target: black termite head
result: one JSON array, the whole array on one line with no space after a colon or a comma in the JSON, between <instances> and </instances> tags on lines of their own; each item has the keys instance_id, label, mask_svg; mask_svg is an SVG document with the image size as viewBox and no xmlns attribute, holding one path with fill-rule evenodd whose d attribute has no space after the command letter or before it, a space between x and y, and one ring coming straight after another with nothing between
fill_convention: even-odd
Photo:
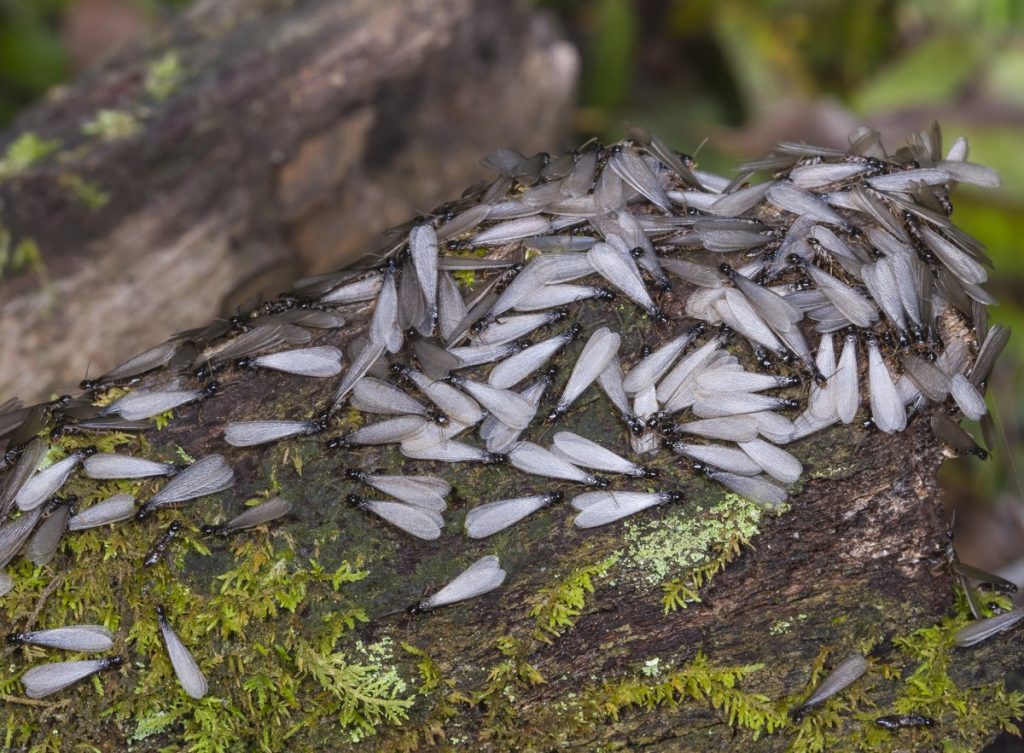
<instances>
[{"instance_id":1,"label":"black termite head","mask_svg":"<svg viewBox=\"0 0 1024 753\"><path fill-rule=\"evenodd\" d=\"M671 503L682 501L684 497L683 493L678 491L670 491L668 492L663 492L664 497L666 502Z\"/></svg>"},{"instance_id":2,"label":"black termite head","mask_svg":"<svg viewBox=\"0 0 1024 753\"><path fill-rule=\"evenodd\" d=\"M403 611L410 616L414 616L427 613L430 609L428 602L424 601L418 602L411 605Z\"/></svg>"},{"instance_id":3,"label":"black termite head","mask_svg":"<svg viewBox=\"0 0 1024 753\"><path fill-rule=\"evenodd\" d=\"M399 362L395 362L389 365L389 372L395 377L403 377L411 371L410 367L403 363Z\"/></svg>"},{"instance_id":4,"label":"black termite head","mask_svg":"<svg viewBox=\"0 0 1024 753\"><path fill-rule=\"evenodd\" d=\"M595 296L595 300L606 301L610 301L615 300L616 297L613 291L605 287L597 288L598 292Z\"/></svg>"},{"instance_id":5,"label":"black termite head","mask_svg":"<svg viewBox=\"0 0 1024 753\"><path fill-rule=\"evenodd\" d=\"M327 430L331 417L330 411L323 411L315 416L310 422L309 427L306 433L310 435L321 434Z\"/></svg>"},{"instance_id":6,"label":"black termite head","mask_svg":"<svg viewBox=\"0 0 1024 753\"><path fill-rule=\"evenodd\" d=\"M901 348L906 348L910 346L911 342L909 334L906 330L900 330L896 331L896 340Z\"/></svg>"},{"instance_id":7,"label":"black termite head","mask_svg":"<svg viewBox=\"0 0 1024 753\"><path fill-rule=\"evenodd\" d=\"M789 715L795 724L800 724L803 720L810 708L804 705L802 705L790 710Z\"/></svg>"},{"instance_id":8,"label":"black termite head","mask_svg":"<svg viewBox=\"0 0 1024 753\"><path fill-rule=\"evenodd\" d=\"M209 398L219 393L224 385L214 379L200 389L201 399Z\"/></svg>"},{"instance_id":9,"label":"black termite head","mask_svg":"<svg viewBox=\"0 0 1024 753\"><path fill-rule=\"evenodd\" d=\"M692 471L698 474L710 477L712 476L714 472L710 465L696 461L690 465Z\"/></svg>"},{"instance_id":10,"label":"black termite head","mask_svg":"<svg viewBox=\"0 0 1024 753\"><path fill-rule=\"evenodd\" d=\"M102 660L101 669L107 669L120 667L124 662L124 657L119 655L107 657Z\"/></svg>"},{"instance_id":11,"label":"black termite head","mask_svg":"<svg viewBox=\"0 0 1024 753\"><path fill-rule=\"evenodd\" d=\"M754 353L755 359L761 367L767 370L774 368L774 362L769 351L761 346L756 346Z\"/></svg>"},{"instance_id":12,"label":"black termite head","mask_svg":"<svg viewBox=\"0 0 1024 753\"><path fill-rule=\"evenodd\" d=\"M729 263L724 262L719 265L719 271L729 279L731 280L735 278L736 274L735 270L733 268Z\"/></svg>"},{"instance_id":13,"label":"black termite head","mask_svg":"<svg viewBox=\"0 0 1024 753\"><path fill-rule=\"evenodd\" d=\"M660 323L664 323L670 320L667 315L660 307L655 307L648 312L655 322Z\"/></svg>"},{"instance_id":14,"label":"black termite head","mask_svg":"<svg viewBox=\"0 0 1024 753\"><path fill-rule=\"evenodd\" d=\"M360 495L353 493L351 493L346 496L345 500L348 505L360 509L364 506L366 502L365 498Z\"/></svg>"},{"instance_id":15,"label":"black termite head","mask_svg":"<svg viewBox=\"0 0 1024 753\"><path fill-rule=\"evenodd\" d=\"M641 345L640 354L640 358L646 358L653 350L649 343L645 342Z\"/></svg>"},{"instance_id":16,"label":"black termite head","mask_svg":"<svg viewBox=\"0 0 1024 753\"><path fill-rule=\"evenodd\" d=\"M79 381L79 388L85 391L92 392L99 389L102 385L102 381L99 379L91 379L87 378Z\"/></svg>"},{"instance_id":17,"label":"black termite head","mask_svg":"<svg viewBox=\"0 0 1024 753\"><path fill-rule=\"evenodd\" d=\"M797 292L809 290L813 288L813 284L809 277L804 276L795 281L791 286L794 292Z\"/></svg>"},{"instance_id":18,"label":"black termite head","mask_svg":"<svg viewBox=\"0 0 1024 753\"><path fill-rule=\"evenodd\" d=\"M869 417L861 423L861 428L869 432L874 432L877 428L873 420Z\"/></svg>"},{"instance_id":19,"label":"black termite head","mask_svg":"<svg viewBox=\"0 0 1024 753\"><path fill-rule=\"evenodd\" d=\"M555 422L565 414L568 409L566 405L559 404L546 415L546 420L550 422Z\"/></svg>"},{"instance_id":20,"label":"black termite head","mask_svg":"<svg viewBox=\"0 0 1024 753\"><path fill-rule=\"evenodd\" d=\"M610 486L610 482L607 478L599 476L593 476L591 482L588 484L598 489L606 489Z\"/></svg>"},{"instance_id":21,"label":"black termite head","mask_svg":"<svg viewBox=\"0 0 1024 753\"><path fill-rule=\"evenodd\" d=\"M160 621L166 621L166 611L163 605L157 604L154 609Z\"/></svg>"},{"instance_id":22,"label":"black termite head","mask_svg":"<svg viewBox=\"0 0 1024 753\"><path fill-rule=\"evenodd\" d=\"M74 506L79 500L78 495L68 495L66 496L55 496L48 499L44 504L44 515L47 516L64 506Z\"/></svg>"},{"instance_id":23,"label":"black termite head","mask_svg":"<svg viewBox=\"0 0 1024 753\"><path fill-rule=\"evenodd\" d=\"M584 327L579 323L575 323L566 331L566 335L569 341L574 341L581 333Z\"/></svg>"},{"instance_id":24,"label":"black termite head","mask_svg":"<svg viewBox=\"0 0 1024 753\"><path fill-rule=\"evenodd\" d=\"M454 374L450 374L449 376L442 380L454 386L459 386L465 383L465 377L458 375Z\"/></svg>"},{"instance_id":25,"label":"black termite head","mask_svg":"<svg viewBox=\"0 0 1024 753\"><path fill-rule=\"evenodd\" d=\"M792 375L787 375L778 377L780 387L792 387L801 384L801 380L798 376ZM818 370L814 377L819 384L824 384L825 378Z\"/></svg>"},{"instance_id":26,"label":"black termite head","mask_svg":"<svg viewBox=\"0 0 1024 753\"><path fill-rule=\"evenodd\" d=\"M780 399L780 406L784 408L790 409L794 409L799 408L801 404L799 400L790 398L792 399Z\"/></svg>"},{"instance_id":27,"label":"black termite head","mask_svg":"<svg viewBox=\"0 0 1024 753\"><path fill-rule=\"evenodd\" d=\"M790 253L792 254L787 255L786 260L788 263L799 268L806 264L807 260L800 256L794 253Z\"/></svg>"},{"instance_id":28,"label":"black termite head","mask_svg":"<svg viewBox=\"0 0 1024 753\"><path fill-rule=\"evenodd\" d=\"M817 385L823 387L827 382L827 377L821 372L816 363L807 364L803 364L805 369L811 376ZM789 377L780 377L780 380L791 379L797 380L796 382L787 384L785 383L781 386L794 386L799 383L799 378L794 376Z\"/></svg>"},{"instance_id":29,"label":"black termite head","mask_svg":"<svg viewBox=\"0 0 1024 753\"><path fill-rule=\"evenodd\" d=\"M363 471L356 468L348 468L345 472L346 477L353 480L358 481L364 481L368 475Z\"/></svg>"},{"instance_id":30,"label":"black termite head","mask_svg":"<svg viewBox=\"0 0 1024 753\"><path fill-rule=\"evenodd\" d=\"M623 417L629 429L634 436L639 436L643 434L645 429L645 426L643 421L633 414L624 414Z\"/></svg>"},{"instance_id":31,"label":"black termite head","mask_svg":"<svg viewBox=\"0 0 1024 753\"><path fill-rule=\"evenodd\" d=\"M524 339L515 341L509 344L510 352L513 354L521 352L529 347L530 347L531 343L527 340Z\"/></svg>"},{"instance_id":32,"label":"black termite head","mask_svg":"<svg viewBox=\"0 0 1024 753\"><path fill-rule=\"evenodd\" d=\"M446 426L450 423L450 419L446 414L439 410L431 409L427 409L425 416L440 426Z\"/></svg>"},{"instance_id":33,"label":"black termite head","mask_svg":"<svg viewBox=\"0 0 1024 753\"><path fill-rule=\"evenodd\" d=\"M569 310L566 308L557 308L548 313L549 323L556 323L565 320L569 315Z\"/></svg>"},{"instance_id":34,"label":"black termite head","mask_svg":"<svg viewBox=\"0 0 1024 753\"><path fill-rule=\"evenodd\" d=\"M21 632L16 632L6 635L6 641L8 644L15 645L26 643L28 639L27 633Z\"/></svg>"},{"instance_id":35,"label":"black termite head","mask_svg":"<svg viewBox=\"0 0 1024 753\"><path fill-rule=\"evenodd\" d=\"M487 465L500 465L508 463L508 459L507 454L490 452L486 454L482 461L482 464Z\"/></svg>"},{"instance_id":36,"label":"black termite head","mask_svg":"<svg viewBox=\"0 0 1024 753\"><path fill-rule=\"evenodd\" d=\"M334 437L324 442L324 447L330 450L342 449L349 447L347 435L338 437Z\"/></svg>"},{"instance_id":37,"label":"black termite head","mask_svg":"<svg viewBox=\"0 0 1024 753\"><path fill-rule=\"evenodd\" d=\"M209 524L201 526L200 530L203 535L210 536L217 535L225 537L228 535L226 530L223 525L212 525Z\"/></svg>"},{"instance_id":38,"label":"black termite head","mask_svg":"<svg viewBox=\"0 0 1024 753\"><path fill-rule=\"evenodd\" d=\"M545 496L544 505L548 505L561 502L564 498L564 493L560 491L556 491L550 493Z\"/></svg>"},{"instance_id":39,"label":"black termite head","mask_svg":"<svg viewBox=\"0 0 1024 753\"><path fill-rule=\"evenodd\" d=\"M640 466L637 475L639 478L650 479L654 479L659 477L660 473L659 469L648 466Z\"/></svg>"},{"instance_id":40,"label":"black termite head","mask_svg":"<svg viewBox=\"0 0 1024 753\"><path fill-rule=\"evenodd\" d=\"M212 376L216 371L216 366L210 362L206 362L193 371L193 376L200 381L205 380ZM238 359L236 363L240 368L246 368L250 366L253 359L249 358Z\"/></svg>"}]
</instances>

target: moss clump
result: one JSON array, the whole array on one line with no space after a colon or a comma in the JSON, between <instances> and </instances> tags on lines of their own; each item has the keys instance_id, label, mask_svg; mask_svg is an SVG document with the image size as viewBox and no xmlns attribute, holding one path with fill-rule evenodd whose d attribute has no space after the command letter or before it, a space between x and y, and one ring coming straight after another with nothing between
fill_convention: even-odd
<instances>
[{"instance_id":1,"label":"moss clump","mask_svg":"<svg viewBox=\"0 0 1024 753\"><path fill-rule=\"evenodd\" d=\"M96 136L104 141L111 142L127 138L136 135L142 130L142 126L137 117L128 111L120 110L104 109L97 112L93 119L83 124L81 128L83 134L90 136Z\"/></svg>"},{"instance_id":2,"label":"moss clump","mask_svg":"<svg viewBox=\"0 0 1024 753\"><path fill-rule=\"evenodd\" d=\"M765 668L762 664L735 666L717 666L702 653L698 653L695 658L678 670L665 674L656 681L634 676L606 683L583 692L580 704L590 708L591 712L616 721L623 711L630 708L653 709L662 706L673 708L687 702L705 703L721 713L729 727L751 731L754 739L782 728L786 723L786 716L763 694L744 691L739 687L745 679Z\"/></svg>"},{"instance_id":3,"label":"moss clump","mask_svg":"<svg viewBox=\"0 0 1024 753\"><path fill-rule=\"evenodd\" d=\"M0 224L0 277L4 274L8 269L15 274L25 270L32 270L39 278L41 283L45 285L49 282L48 272L40 249L36 241L31 238L23 238L15 245L9 231Z\"/></svg>"},{"instance_id":4,"label":"moss clump","mask_svg":"<svg viewBox=\"0 0 1024 753\"><path fill-rule=\"evenodd\" d=\"M97 211L103 208L110 200L109 194L103 191L98 184L88 181L77 175L71 174L64 174L58 180L59 184L70 193L90 211Z\"/></svg>"},{"instance_id":5,"label":"moss clump","mask_svg":"<svg viewBox=\"0 0 1024 753\"><path fill-rule=\"evenodd\" d=\"M26 132L9 144L3 157L0 161L0 181L16 176L60 149L62 142L58 139L43 139L31 132Z\"/></svg>"},{"instance_id":6,"label":"moss clump","mask_svg":"<svg viewBox=\"0 0 1024 753\"><path fill-rule=\"evenodd\" d=\"M162 101L171 96L181 83L184 77L184 73L179 56L176 52L171 51L148 65L146 72L144 86L147 93L155 100Z\"/></svg>"},{"instance_id":7,"label":"moss clump","mask_svg":"<svg viewBox=\"0 0 1024 753\"><path fill-rule=\"evenodd\" d=\"M593 580L606 576L619 559L619 555L614 554L597 564L578 568L552 586L542 589L538 596L538 600L531 609L530 614L536 621L536 629L533 633L533 637L542 642L552 642L549 636L558 637L566 629L572 627L585 606L586 596L594 592Z\"/></svg>"}]
</instances>

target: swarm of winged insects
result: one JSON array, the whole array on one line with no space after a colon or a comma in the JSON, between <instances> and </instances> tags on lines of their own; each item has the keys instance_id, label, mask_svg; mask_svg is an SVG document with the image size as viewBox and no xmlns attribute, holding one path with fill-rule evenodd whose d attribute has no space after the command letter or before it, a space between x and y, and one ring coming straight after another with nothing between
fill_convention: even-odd
<instances>
[{"instance_id":1,"label":"swarm of winged insects","mask_svg":"<svg viewBox=\"0 0 1024 753\"><path fill-rule=\"evenodd\" d=\"M97 526L134 526L153 545L145 559L158 563L190 516L187 507L170 528L152 522L191 501L232 488L237 459L285 444L318 443L324 456L342 459L338 494L397 540L464 535L445 527L448 498L465 464L485 465L523 485L521 495L469 501L464 534L480 540L512 528L544 508L561 505L578 529L604 526L683 499L698 475L771 510L780 509L804 469L786 445L839 423L864 422L882 433L902 432L929 404L933 430L956 450L985 454L959 424L963 417L991 426L983 398L986 380L1009 332L987 323L986 258L981 244L952 225L949 192L959 183L998 186L994 171L967 161L967 143L960 138L944 153L937 126L891 154L870 129L854 131L847 151L785 143L729 178L707 173L639 127L615 146L588 145L558 157L498 150L482 162L497 175L423 217L391 230L360 267L298 281L290 292L253 310L178 334L81 386L86 393L30 408L7 402L0 419L4 450L0 491L0 568L23 555L40 566L67 556L66 540ZM224 441L223 453L170 463L86 445L153 429L153 420L193 404L207 411ZM242 418L216 414L216 405L241 369L320 383L319 401L282 414L280 398ZM484 556L409 608L415 614L467 600L501 587L507 575L494 556ZM190 696L203 697L208 682L166 613L155 604L143 617L159 630L177 677ZM117 663L109 658L43 665L22 677L28 696L42 697ZM229 536L289 515L303 501L274 497L204 532ZM615 410L621 432L584 437L573 413ZM374 470L381 448L397 448L404 460L401 469ZM93 625L71 632L67 649L96 638ZM0 569L0 593L12 589L12 576ZM58 458L65 439L89 437ZM129 479L116 495L105 482Z\"/></svg>"}]
</instances>

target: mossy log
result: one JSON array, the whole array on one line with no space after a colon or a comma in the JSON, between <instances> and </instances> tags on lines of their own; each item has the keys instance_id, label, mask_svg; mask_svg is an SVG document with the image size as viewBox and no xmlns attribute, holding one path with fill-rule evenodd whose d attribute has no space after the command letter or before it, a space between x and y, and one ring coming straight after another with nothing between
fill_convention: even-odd
<instances>
[{"instance_id":1,"label":"mossy log","mask_svg":"<svg viewBox=\"0 0 1024 753\"><path fill-rule=\"evenodd\" d=\"M577 55L546 16L520 2L357 0L353 2L272 0L214 0L199 2L144 41L50 95L0 134L0 393L41 400L103 370L190 323L233 311L245 299L275 293L299 276L332 269L372 243L380 231L481 179L477 158L498 143L534 150L559 146L565 136L577 71Z\"/></svg>"},{"instance_id":2,"label":"mossy log","mask_svg":"<svg viewBox=\"0 0 1024 753\"><path fill-rule=\"evenodd\" d=\"M854 427L823 432L790 448L805 461L805 480L784 514L772 515L663 459L662 473L686 485L686 500L595 531L579 531L557 504L485 542L468 540L460 531L466 509L482 501L571 486L531 479L498 466L450 467L408 461L393 451L328 450L314 438L249 450L226 448L221 435L228 420L314 416L326 397L323 385L267 372L235 370L222 375L230 386L217 398L182 409L165 429L100 439L100 448L170 459L222 451L237 471L234 490L148 522L69 536L67 550L44 568L23 561L14 568L15 590L0 602L4 622L13 628L97 621L115 629L126 666L52 700L32 701L20 697L19 670L44 656L38 649L6 649L0 720L11 750L258 750L798 750L975 750L1020 712L1019 700L1001 691L1001 678L1023 658L1019 640L997 640L967 651L952 648L952 633L967 620L947 572L947 524L934 474L943 454L922 414L903 433L887 436ZM343 475L348 466L440 474L455 484L445 534L436 542L419 542L344 503L346 493L360 489ZM417 601L484 553L497 553L510 576L501 591L427 615L387 614ZM195 702L180 692L158 639L153 608L162 602L210 680L211 696ZM297 503L287 521L226 539L203 538L198 527L239 509L240 501L274 491ZM797 724L788 715L822 671L856 649L874 657L868 676ZM619 437L624 431L602 396L591 395L559 424L590 436ZM614 310L584 309L581 322L616 324L631 349L639 348L638 316L625 304ZM150 569L139 565L154 539L173 518L186 523L167 560ZM894 733L876 728L873 718L896 710L931 715L936 726ZM155 485L75 480L69 490L91 498L126 490L143 497ZM353 307L345 332L320 336L338 345L360 333L366 312ZM68 432L59 440L66 449L97 440ZM552 428L531 428L530 439L544 442Z\"/></svg>"}]
</instances>

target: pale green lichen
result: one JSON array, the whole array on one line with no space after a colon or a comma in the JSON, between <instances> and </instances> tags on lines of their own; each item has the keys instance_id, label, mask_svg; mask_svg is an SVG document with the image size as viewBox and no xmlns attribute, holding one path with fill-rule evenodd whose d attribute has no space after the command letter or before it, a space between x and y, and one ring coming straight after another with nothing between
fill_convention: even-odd
<instances>
[{"instance_id":1,"label":"pale green lichen","mask_svg":"<svg viewBox=\"0 0 1024 753\"><path fill-rule=\"evenodd\" d=\"M25 132L9 144L4 155L0 160L0 181L16 176L60 149L62 142L58 139L44 139L31 132Z\"/></svg>"},{"instance_id":2,"label":"pale green lichen","mask_svg":"<svg viewBox=\"0 0 1024 753\"><path fill-rule=\"evenodd\" d=\"M85 135L96 136L105 141L109 142L124 139L138 134L142 129L142 125L136 116L130 112L122 110L104 109L96 113L93 119L83 124L81 130Z\"/></svg>"},{"instance_id":3,"label":"pale green lichen","mask_svg":"<svg viewBox=\"0 0 1024 753\"><path fill-rule=\"evenodd\" d=\"M168 98L178 88L184 77L184 73L179 56L176 52L171 51L151 63L147 69L144 84L147 93L155 100L162 101Z\"/></svg>"},{"instance_id":4,"label":"pale green lichen","mask_svg":"<svg viewBox=\"0 0 1024 753\"><path fill-rule=\"evenodd\" d=\"M737 495L729 494L703 512L684 505L669 507L660 519L639 522L627 520L624 527L624 550L623 567L652 584L662 583L668 576L695 568L707 560L717 545L739 536L749 541L759 533L758 525L764 513L762 508Z\"/></svg>"}]
</instances>

